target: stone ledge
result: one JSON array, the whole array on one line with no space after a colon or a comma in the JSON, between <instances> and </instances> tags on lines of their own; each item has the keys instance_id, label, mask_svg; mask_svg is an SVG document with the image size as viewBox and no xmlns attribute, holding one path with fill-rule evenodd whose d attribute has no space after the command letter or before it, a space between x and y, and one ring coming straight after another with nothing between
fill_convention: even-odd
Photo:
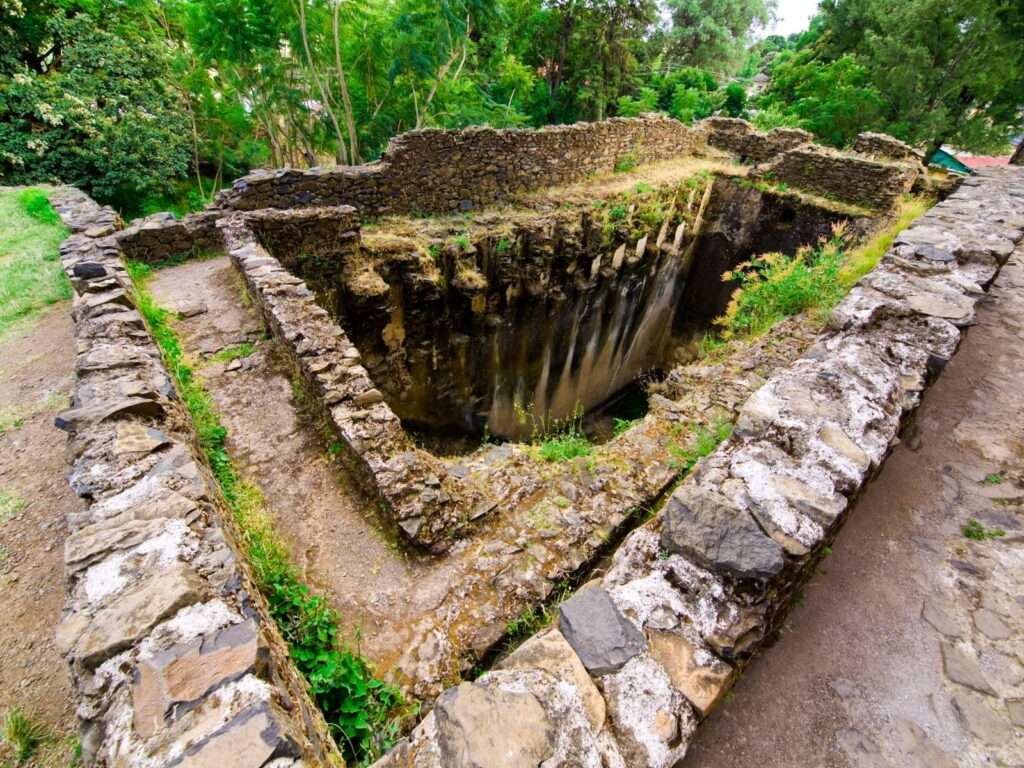
<instances>
[{"instance_id":1,"label":"stone ledge","mask_svg":"<svg viewBox=\"0 0 1024 768\"><path fill-rule=\"evenodd\" d=\"M57 417L57 425L69 432L70 482L76 493L92 502L87 510L70 516L65 552L67 601L56 642L71 664L85 763L104 765L188 766L293 766L341 761L321 715L312 703L242 559L236 556L234 527L210 475L193 448L194 434L156 347L132 301L131 283L123 267L116 214L74 189L54 193L51 201L73 233L61 247L61 261L76 291L73 307L77 344L76 380L71 409Z\"/></svg>"},{"instance_id":2,"label":"stone ledge","mask_svg":"<svg viewBox=\"0 0 1024 768\"><path fill-rule=\"evenodd\" d=\"M906 415L915 409L927 384L951 358L984 290L1024 236L1024 170L994 169L977 175L902 234L876 271L865 277L834 311L830 328L802 359L773 376L743 406L734 436L700 464L655 518L625 539L605 576L566 604L561 642L552 642L547 633L530 640L501 668L443 693L435 710L377 766L431 768L460 764L486 764L514 732L531 751L503 764L670 766L682 758L697 724L721 698L741 668L780 621L797 586L810 575L825 545L833 539L860 490L878 472ZM598 724L593 714L603 709L593 699L594 687L602 694L606 719ZM594 589L608 598L579 600ZM625 620L633 631L611 632Z\"/></svg>"}]
</instances>

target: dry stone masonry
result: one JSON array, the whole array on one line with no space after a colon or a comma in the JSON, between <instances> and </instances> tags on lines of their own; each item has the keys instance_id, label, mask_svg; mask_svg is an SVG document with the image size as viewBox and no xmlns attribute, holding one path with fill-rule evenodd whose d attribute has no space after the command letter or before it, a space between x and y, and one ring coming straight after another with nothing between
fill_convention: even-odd
<instances>
[{"instance_id":1,"label":"dry stone masonry","mask_svg":"<svg viewBox=\"0 0 1024 768\"><path fill-rule=\"evenodd\" d=\"M980 298L1024 234L1024 173L995 170L979 174L900 236L880 265L834 310L830 330L801 360L775 375L744 404L734 437L703 461L652 521L633 533L616 552L609 573L562 604L559 625L527 641L501 668L443 693L439 705L380 766L518 765L673 766L683 755L696 726L726 692L735 675L778 622L794 591L837 530L858 492L881 465L904 417L916 407L928 382L952 356ZM496 751L519 734L531 737L529 754Z\"/></svg>"},{"instance_id":2,"label":"dry stone masonry","mask_svg":"<svg viewBox=\"0 0 1024 768\"><path fill-rule=\"evenodd\" d=\"M69 433L70 484L91 506L72 517L66 552L68 606L57 636L76 680L85 756L101 765L284 766L332 764L340 759L235 546L236 531L197 452L189 420L133 301L122 258L158 263L176 254L224 249L241 275L246 290L362 483L406 542L472 563L472 569L418 621L396 629L406 648L389 662L388 676L427 706L422 721L379 766L671 766L684 755L693 733L771 631L885 455L930 380L953 355L977 303L1024 231L1024 172L1011 168L980 172L898 238L879 266L835 309L827 332L767 355L757 344L736 371L723 366L674 367L651 397L649 414L587 458L548 466L521 444L487 445L467 456L440 458L416 446L371 373L373 366L335 316L346 302L343 286L364 256L361 218L387 213L473 211L551 184L570 184L623 163L664 161L701 153L753 162L752 176L792 188L795 194L719 178L682 233L650 232L570 276L581 282L626 266L640 270L645 254L680 258L701 234L717 245L694 271L728 266L727 244L775 237L786 250L818 237L845 209L795 198L801 191L878 212L854 222L865 233L913 182L920 163L889 137L863 135L851 154L816 148L800 130L758 133L741 121L714 119L692 127L654 117L531 131L422 131L397 138L379 163L353 168L257 172L240 180L209 209L179 221L159 214L122 229L115 214L71 190L52 199L74 233L62 246L62 262L76 290L77 378L73 407L57 420ZM471 682L469 669L495 653L511 620L587 570L680 475L674 440L685 424L735 414L735 435L701 462L654 516L616 548L609 567L564 602L554 623ZM484 247L472 267L461 252L445 288L473 298L502 261ZM778 229L759 230L740 216L732 227L719 216L748 204L781 215ZM546 273L535 284L558 287ZM426 279L411 266L408 279Z\"/></svg>"},{"instance_id":3,"label":"dry stone masonry","mask_svg":"<svg viewBox=\"0 0 1024 768\"><path fill-rule=\"evenodd\" d=\"M67 606L57 633L58 646L68 659L77 692L84 761L110 766L290 766L324 764L338 756L323 719L312 702L234 544L234 531L210 476L194 450L191 425L133 300L118 243L116 214L74 191L60 191L51 200L73 233L61 247L61 261L75 289L74 314L78 351L72 408L58 416L57 425L69 433L70 484L91 506L68 519L71 532L65 545Z\"/></svg>"}]
</instances>

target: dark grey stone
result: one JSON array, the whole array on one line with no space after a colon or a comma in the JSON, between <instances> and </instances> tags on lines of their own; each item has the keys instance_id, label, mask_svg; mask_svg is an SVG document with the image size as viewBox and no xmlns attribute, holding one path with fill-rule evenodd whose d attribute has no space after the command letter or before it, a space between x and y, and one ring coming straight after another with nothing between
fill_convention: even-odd
<instances>
[{"instance_id":1,"label":"dark grey stone","mask_svg":"<svg viewBox=\"0 0 1024 768\"><path fill-rule=\"evenodd\" d=\"M690 558L700 566L741 579L768 579L777 575L782 569L784 562L781 546L764 533L748 512L737 508L722 495L688 484L676 491L668 502L664 518L661 542L667 551Z\"/></svg>"},{"instance_id":2,"label":"dark grey stone","mask_svg":"<svg viewBox=\"0 0 1024 768\"><path fill-rule=\"evenodd\" d=\"M619 611L606 591L599 587L591 587L581 591L560 606L560 630L579 657L586 668L593 675L604 675L613 673L645 650L646 644L642 633L627 619Z\"/></svg>"},{"instance_id":3,"label":"dark grey stone","mask_svg":"<svg viewBox=\"0 0 1024 768\"><path fill-rule=\"evenodd\" d=\"M72 267L73 276L84 279L92 279L104 277L108 274L107 269L101 264L94 262L79 262Z\"/></svg>"}]
</instances>

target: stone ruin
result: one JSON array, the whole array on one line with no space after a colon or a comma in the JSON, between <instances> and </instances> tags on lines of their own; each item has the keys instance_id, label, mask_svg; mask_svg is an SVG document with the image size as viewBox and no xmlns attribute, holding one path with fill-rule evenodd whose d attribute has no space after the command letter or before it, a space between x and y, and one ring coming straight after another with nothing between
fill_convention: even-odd
<instances>
[{"instance_id":1,"label":"stone ruin","mask_svg":"<svg viewBox=\"0 0 1024 768\"><path fill-rule=\"evenodd\" d=\"M817 147L799 130L756 131L742 121L715 118L690 127L665 118L647 117L529 131L422 131L396 138L379 162L355 168L259 171L239 180L208 209L180 220L162 213L123 227L114 214L72 190L55 194L52 201L72 230L61 257L76 290L77 382L72 408L57 421L70 434L71 485L92 504L73 519L66 549L68 601L57 639L74 672L85 757L105 765L283 766L335 764L341 757L253 583L235 528L196 446L192 427L133 299L123 261L161 262L172 256L210 251L227 254L261 323L344 462L345 481L357 485L382 534L424 568L448 568L430 608L391 623L365 642L377 672L423 704L421 720L380 766L522 765L671 766L681 758L696 727L774 629L934 377L953 354L984 292L1023 235L1024 171L992 170L971 178L898 237L878 267L859 282L819 332L795 324L718 365L695 362L687 350L725 307L732 289L721 275L756 254L811 246L845 221L849 239L864 238L886 223L898 198L920 182L922 167L910 149L888 137L865 133L848 154ZM600 420L624 395L646 389L642 409L588 456L560 463L541 462L527 440L553 422ZM732 435L689 471L678 442L693 425L735 424ZM516 617L562 599L555 623L509 652L505 639ZM359 596L330 593L325 598L344 612Z\"/></svg>"}]
</instances>

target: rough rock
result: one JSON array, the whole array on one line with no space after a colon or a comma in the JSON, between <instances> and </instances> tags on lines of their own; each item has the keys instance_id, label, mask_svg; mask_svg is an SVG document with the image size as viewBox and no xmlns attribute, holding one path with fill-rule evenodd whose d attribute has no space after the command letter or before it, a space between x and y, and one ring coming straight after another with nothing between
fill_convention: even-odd
<instances>
[{"instance_id":1,"label":"rough rock","mask_svg":"<svg viewBox=\"0 0 1024 768\"><path fill-rule=\"evenodd\" d=\"M680 632L649 631L648 635L651 657L666 670L674 688L683 694L692 706L705 718L715 708L729 688L734 674L733 668L715 657L705 649L698 648Z\"/></svg>"},{"instance_id":2,"label":"rough rock","mask_svg":"<svg viewBox=\"0 0 1024 768\"><path fill-rule=\"evenodd\" d=\"M604 723L606 714L605 702L580 659L558 629L553 628L545 633L529 639L498 665L498 669L541 669L561 680L571 683L577 689L586 709L588 718L595 732L600 730Z\"/></svg>"},{"instance_id":3,"label":"rough rock","mask_svg":"<svg viewBox=\"0 0 1024 768\"><path fill-rule=\"evenodd\" d=\"M590 674L597 676L609 674L619 669L631 659L644 651L646 646L643 635L617 608L606 591L599 587L590 587L579 592L560 606L559 628L565 639L575 652Z\"/></svg>"},{"instance_id":4,"label":"rough rock","mask_svg":"<svg viewBox=\"0 0 1024 768\"><path fill-rule=\"evenodd\" d=\"M948 679L955 683L989 696L996 696L996 692L983 673L977 660L959 647L948 642L942 642L941 649L943 668Z\"/></svg>"},{"instance_id":5,"label":"rough rock","mask_svg":"<svg viewBox=\"0 0 1024 768\"><path fill-rule=\"evenodd\" d=\"M688 483L676 491L666 505L661 542L664 549L690 558L703 567L741 579L769 579L779 574L784 564L781 546L764 533L747 511L738 508L724 496Z\"/></svg>"},{"instance_id":6,"label":"rough rock","mask_svg":"<svg viewBox=\"0 0 1024 768\"><path fill-rule=\"evenodd\" d=\"M555 735L543 707L532 694L488 689L472 683L462 683L458 687L448 690L437 700L434 711L442 766L456 768L534 768L552 755Z\"/></svg>"},{"instance_id":7,"label":"rough rock","mask_svg":"<svg viewBox=\"0 0 1024 768\"><path fill-rule=\"evenodd\" d=\"M979 698L965 692L954 697L953 704L959 715L970 732L985 743L994 746L1000 746L1006 743L1013 735L1013 726L1005 717L993 711L987 703Z\"/></svg>"}]
</instances>

